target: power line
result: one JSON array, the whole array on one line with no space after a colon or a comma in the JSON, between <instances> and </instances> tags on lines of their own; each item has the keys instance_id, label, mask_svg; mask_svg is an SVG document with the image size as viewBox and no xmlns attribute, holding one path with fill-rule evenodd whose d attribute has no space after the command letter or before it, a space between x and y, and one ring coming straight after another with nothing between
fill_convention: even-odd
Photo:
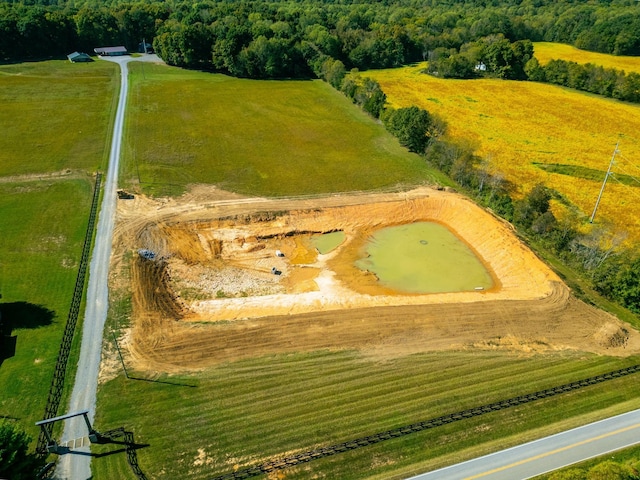
<instances>
[{"instance_id":1,"label":"power line","mask_svg":"<svg viewBox=\"0 0 640 480\"><path fill-rule=\"evenodd\" d=\"M626 174L624 171L622 172L625 177L626 178L632 180L640 185L640 179L631 175ZM612 171L611 176L614 177L619 174L613 172ZM616 180L621 183L622 183L622 179L621 181L618 177Z\"/></svg>"},{"instance_id":2,"label":"power line","mask_svg":"<svg viewBox=\"0 0 640 480\"><path fill-rule=\"evenodd\" d=\"M636 187L631 187L622 182L613 175L610 175L612 179L612 180L616 181L619 185L629 190L626 192L629 193L639 198L640 200L640 194L636 193L637 192L633 189Z\"/></svg>"},{"instance_id":3,"label":"power line","mask_svg":"<svg viewBox=\"0 0 640 480\"><path fill-rule=\"evenodd\" d=\"M598 197L593 211L589 221L591 223L593 223L597 210L605 188L606 183L611 174L611 170L614 163L615 158L618 151L619 141L618 141L615 148L611 159L601 188Z\"/></svg>"},{"instance_id":4,"label":"power line","mask_svg":"<svg viewBox=\"0 0 640 480\"><path fill-rule=\"evenodd\" d=\"M623 160L627 162L632 166L638 170L640 170L640 167L639 167L636 165L630 160L621 153L618 153L618 156Z\"/></svg>"},{"instance_id":5,"label":"power line","mask_svg":"<svg viewBox=\"0 0 640 480\"><path fill-rule=\"evenodd\" d=\"M639 172L640 172L640 167L637 166L631 162L631 161L620 154L619 153L619 157L629 163L626 166L632 167ZM634 175L631 174L626 170L622 168L618 168L618 170L622 171L625 175L631 178L637 182L640 183L640 179ZM618 167L622 167L620 163L617 163Z\"/></svg>"}]
</instances>

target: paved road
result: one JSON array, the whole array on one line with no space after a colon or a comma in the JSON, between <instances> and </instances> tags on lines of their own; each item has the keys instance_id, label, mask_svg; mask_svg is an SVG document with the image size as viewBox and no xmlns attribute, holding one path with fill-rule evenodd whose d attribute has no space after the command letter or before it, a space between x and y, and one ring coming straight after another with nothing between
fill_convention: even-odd
<instances>
[{"instance_id":1,"label":"paved road","mask_svg":"<svg viewBox=\"0 0 640 480\"><path fill-rule=\"evenodd\" d=\"M591 458L640 443L640 409L567 431L479 458L413 477L408 480L522 480L546 473Z\"/></svg>"},{"instance_id":2,"label":"paved road","mask_svg":"<svg viewBox=\"0 0 640 480\"><path fill-rule=\"evenodd\" d=\"M104 194L99 216L94 247L90 266L87 296L78 368L69 406L65 414L89 409L89 417L93 425L95 411L96 395L104 325L108 309L108 277L116 203L116 195L121 145L128 87L127 79L128 73L127 63L131 61L159 61L156 55L134 58L127 56L122 57L104 58L119 63L121 70L121 86L114 126L108 170L103 190ZM89 447L86 440L83 446L72 448L69 454L61 455L56 471L56 477L65 480L86 480L91 478ZM87 428L83 417L76 417L66 421L61 441L62 445L88 435Z\"/></svg>"}]
</instances>

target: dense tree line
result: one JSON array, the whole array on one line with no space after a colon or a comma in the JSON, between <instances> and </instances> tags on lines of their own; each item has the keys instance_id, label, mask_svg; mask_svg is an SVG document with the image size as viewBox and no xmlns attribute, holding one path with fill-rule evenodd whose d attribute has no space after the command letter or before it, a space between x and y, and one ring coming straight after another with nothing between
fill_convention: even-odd
<instances>
[{"instance_id":1,"label":"dense tree line","mask_svg":"<svg viewBox=\"0 0 640 480\"><path fill-rule=\"evenodd\" d=\"M347 69L389 67L425 59L431 54L470 45L484 38L501 38L512 43L521 40L563 42L606 53L640 55L639 4L632 0L604 0L583 2L542 0L398 0L386 2L374 2L315 0L239 0L206 0L194 3L181 0L132 2L121 0L97 2L93 0L23 0L0 2L0 58L10 60L64 55L74 50L91 51L95 46L124 45L133 50L143 39L152 40L157 50L166 61L176 65L217 70L240 76L256 77L303 76L314 74L313 63L325 56L341 62ZM505 42L492 42L484 48L497 50L492 54L498 70L510 61ZM503 72L503 78L517 78L522 72Z\"/></svg>"},{"instance_id":2,"label":"dense tree line","mask_svg":"<svg viewBox=\"0 0 640 480\"><path fill-rule=\"evenodd\" d=\"M623 71L590 64L579 64L575 62L560 60L551 60L546 66L540 66L536 60L532 59L526 67L528 76L531 80L551 83L593 93L620 100L636 103L640 102L640 74L633 72L627 74Z\"/></svg>"},{"instance_id":3,"label":"dense tree line","mask_svg":"<svg viewBox=\"0 0 640 480\"><path fill-rule=\"evenodd\" d=\"M463 45L460 50L439 48L430 53L427 73L445 78L472 78L482 76L487 76L504 79L515 80L526 80L528 76L525 69L529 61L533 59L534 49L531 40L519 40L511 42L501 34L495 34Z\"/></svg>"},{"instance_id":4,"label":"dense tree line","mask_svg":"<svg viewBox=\"0 0 640 480\"><path fill-rule=\"evenodd\" d=\"M491 36L463 45L460 50L439 48L429 53L429 61L426 73L444 78L459 78L463 79L489 77L516 80L528 80L551 83L634 103L640 102L640 74L633 72L627 74L623 71L591 64L579 64L575 62L556 59L543 66L535 59L532 41L520 40L511 42L500 34Z\"/></svg>"}]
</instances>

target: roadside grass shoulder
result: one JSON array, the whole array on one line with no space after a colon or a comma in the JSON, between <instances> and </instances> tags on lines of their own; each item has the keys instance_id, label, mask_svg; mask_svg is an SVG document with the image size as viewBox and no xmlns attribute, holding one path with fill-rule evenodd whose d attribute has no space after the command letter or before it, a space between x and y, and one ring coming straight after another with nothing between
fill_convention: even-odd
<instances>
[{"instance_id":1,"label":"roadside grass shoulder","mask_svg":"<svg viewBox=\"0 0 640 480\"><path fill-rule=\"evenodd\" d=\"M640 57L634 56L618 56L581 50L573 46L564 44L549 42L534 42L534 55L542 65L546 65L550 60L556 59L575 62L581 64L589 63L607 68L623 70L627 73L633 72L640 73Z\"/></svg>"},{"instance_id":2,"label":"roadside grass shoulder","mask_svg":"<svg viewBox=\"0 0 640 480\"><path fill-rule=\"evenodd\" d=\"M392 360L380 361L350 352L318 352L277 356L223 365L198 374L155 377L150 381L126 380L122 374L104 383L99 391L97 429L123 427L136 433L136 442L149 445L136 451L140 467L149 478L177 478L206 479L287 455L329 445L580 379L629 365L638 359L621 359L567 352L545 355L517 355L505 352L477 350L413 355ZM420 468L436 468L460 452L467 457L521 441L612 411L621 411L635 400L636 379L628 377L607 385L601 385L433 429L287 469L284 473L288 479L314 478L317 474L326 478L359 479L370 477L389 478ZM96 457L93 464L96 479L109 478L109 471L124 471L125 454ZM109 444L99 450L104 454L118 446Z\"/></svg>"},{"instance_id":3,"label":"roadside grass shoulder","mask_svg":"<svg viewBox=\"0 0 640 480\"><path fill-rule=\"evenodd\" d=\"M633 446L620 451L610 452L601 456L596 457L587 461L578 463L564 469L549 474L533 477L533 480L547 480L551 478L556 474L555 478L563 478L557 475L565 471L579 469L583 471L583 475L586 475L588 470L605 461L610 461L622 465L628 466L637 471L640 466L640 446ZM572 478L578 478L576 475Z\"/></svg>"},{"instance_id":4,"label":"roadside grass shoulder","mask_svg":"<svg viewBox=\"0 0 640 480\"><path fill-rule=\"evenodd\" d=\"M325 193L384 188L436 181L443 178L438 172L429 170L419 156L407 152L381 125L362 112L345 97L322 81L261 81L233 78L217 74L188 71L166 66L131 63L130 111L126 130L124 180L140 186L143 192L155 194L179 194L191 183L211 183L225 189L247 194L273 196Z\"/></svg>"},{"instance_id":5,"label":"roadside grass shoulder","mask_svg":"<svg viewBox=\"0 0 640 480\"><path fill-rule=\"evenodd\" d=\"M438 115L448 122L450 138L470 146L486 161L493 173L501 173L515 185L515 197L521 197L539 182L558 191L573 203L586 218L591 214L616 143L620 141L621 154L613 173L638 176L637 167L640 156L640 137L637 127L640 123L640 107L601 97L547 84L486 79L478 80L444 80L421 73L422 64L398 69L370 71L365 74L380 83L392 107L418 106ZM598 221L615 225L617 230L628 232L630 241L640 241L640 217L637 210L640 188L616 181L615 175L608 184L598 211ZM564 165L567 172L572 166L602 173L599 180L557 173L557 165ZM542 168L546 165L556 165L556 170Z\"/></svg>"},{"instance_id":6,"label":"roadside grass shoulder","mask_svg":"<svg viewBox=\"0 0 640 480\"><path fill-rule=\"evenodd\" d=\"M2 296L0 306L6 334L13 338L11 351L4 351L5 357L0 364L0 415L15 419L36 440L39 429L33 424L42 418L76 279L79 259L85 234L93 187L93 178L86 179L25 182L13 184L0 184L0 221L2 225L0 240L0 285Z\"/></svg>"},{"instance_id":7,"label":"roadside grass shoulder","mask_svg":"<svg viewBox=\"0 0 640 480\"><path fill-rule=\"evenodd\" d=\"M109 150L110 120L113 113L112 100L117 97L118 80L117 65L102 61L78 64L73 64L67 61L54 60L42 62L23 63L0 66L0 123L4 127L0 139L0 176L9 176L55 172L67 169L85 171L94 171L105 165Z\"/></svg>"}]
</instances>

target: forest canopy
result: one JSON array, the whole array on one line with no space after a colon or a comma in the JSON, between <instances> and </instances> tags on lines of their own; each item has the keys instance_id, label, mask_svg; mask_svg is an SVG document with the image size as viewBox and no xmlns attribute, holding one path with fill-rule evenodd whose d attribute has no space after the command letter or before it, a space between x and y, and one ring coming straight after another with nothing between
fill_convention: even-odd
<instances>
[{"instance_id":1,"label":"forest canopy","mask_svg":"<svg viewBox=\"0 0 640 480\"><path fill-rule=\"evenodd\" d=\"M151 42L159 55L168 63L178 66L223 72L242 77L271 78L318 76L327 59L341 63L345 69L387 68L427 59L432 52L452 51L485 38L498 35L512 43L525 40L560 42L595 51L620 55L640 55L640 4L634 0L606 0L582 2L542 0L391 0L384 2L302 0L298 1L162 1L125 2L117 0L103 1L26 0L18 2L0 2L0 59L7 61L37 58L61 57L75 51L93 52L94 47L122 45L135 52L143 40ZM453 68L469 68L456 63Z\"/></svg>"}]
</instances>

